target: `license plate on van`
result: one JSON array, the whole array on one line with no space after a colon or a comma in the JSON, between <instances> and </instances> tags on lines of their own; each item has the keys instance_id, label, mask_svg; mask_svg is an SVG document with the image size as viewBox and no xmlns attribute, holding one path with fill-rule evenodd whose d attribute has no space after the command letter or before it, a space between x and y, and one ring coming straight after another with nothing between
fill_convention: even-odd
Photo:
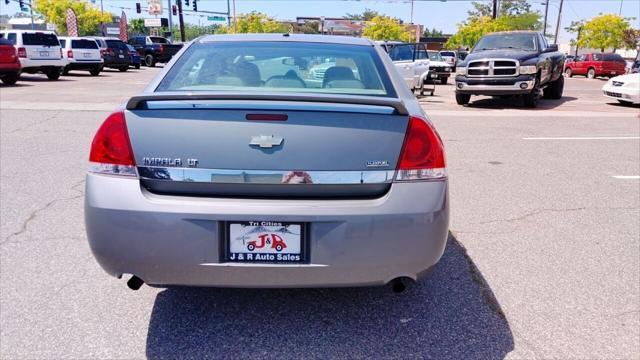
<instances>
[{"instance_id":1,"label":"license plate on van","mask_svg":"<svg viewBox=\"0 0 640 360\"><path fill-rule=\"evenodd\" d=\"M305 246L304 224L300 223L269 221L248 221L244 222L227 222L227 233L225 257L227 262L279 263L299 263L305 260Z\"/></svg>"},{"instance_id":2,"label":"license plate on van","mask_svg":"<svg viewBox=\"0 0 640 360\"><path fill-rule=\"evenodd\" d=\"M49 56L49 52L47 51L40 51L39 53L40 57L47 57Z\"/></svg>"}]
</instances>

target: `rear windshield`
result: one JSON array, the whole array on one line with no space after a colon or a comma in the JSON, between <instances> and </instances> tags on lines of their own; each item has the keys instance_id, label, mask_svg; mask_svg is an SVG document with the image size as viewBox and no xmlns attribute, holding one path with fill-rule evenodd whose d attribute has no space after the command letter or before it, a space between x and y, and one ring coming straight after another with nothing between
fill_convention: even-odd
<instances>
[{"instance_id":1,"label":"rear windshield","mask_svg":"<svg viewBox=\"0 0 640 360\"><path fill-rule=\"evenodd\" d=\"M626 63L622 56L618 54L603 54L604 61L621 62L621 63L624 62Z\"/></svg>"},{"instance_id":2,"label":"rear windshield","mask_svg":"<svg viewBox=\"0 0 640 360\"><path fill-rule=\"evenodd\" d=\"M80 39L82 40L72 40L71 45L72 48L77 49L98 49L98 46L96 42L92 40L84 39Z\"/></svg>"},{"instance_id":3,"label":"rear windshield","mask_svg":"<svg viewBox=\"0 0 640 360\"><path fill-rule=\"evenodd\" d=\"M65 46L66 48L66 39L59 39L60 46L64 48Z\"/></svg>"},{"instance_id":4,"label":"rear windshield","mask_svg":"<svg viewBox=\"0 0 640 360\"><path fill-rule=\"evenodd\" d=\"M106 40L107 46L110 48L120 49L127 50L126 44L124 42L117 40Z\"/></svg>"},{"instance_id":5,"label":"rear windshield","mask_svg":"<svg viewBox=\"0 0 640 360\"><path fill-rule=\"evenodd\" d=\"M60 46L59 40L56 35L52 34L44 33L23 33L22 36L23 44L26 45L54 46Z\"/></svg>"},{"instance_id":6,"label":"rear windshield","mask_svg":"<svg viewBox=\"0 0 640 360\"><path fill-rule=\"evenodd\" d=\"M443 56L454 57L456 56L454 52L443 51L439 53Z\"/></svg>"},{"instance_id":7,"label":"rear windshield","mask_svg":"<svg viewBox=\"0 0 640 360\"><path fill-rule=\"evenodd\" d=\"M150 37L150 38L152 42L153 43L166 44L170 43L169 42L166 38L158 37Z\"/></svg>"},{"instance_id":8,"label":"rear windshield","mask_svg":"<svg viewBox=\"0 0 640 360\"><path fill-rule=\"evenodd\" d=\"M384 96L395 96L388 77L374 47L353 45L294 42L215 42L213 43L197 43L191 46L169 71L156 90L161 91L189 91L234 90L268 92L294 92L327 93Z\"/></svg>"}]
</instances>

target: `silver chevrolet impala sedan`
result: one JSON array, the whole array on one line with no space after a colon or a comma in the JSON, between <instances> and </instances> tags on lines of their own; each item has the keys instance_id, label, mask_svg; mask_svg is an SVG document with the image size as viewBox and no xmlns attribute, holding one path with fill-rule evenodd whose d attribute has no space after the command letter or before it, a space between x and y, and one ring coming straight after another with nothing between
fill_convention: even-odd
<instances>
[{"instance_id":1,"label":"silver chevrolet impala sedan","mask_svg":"<svg viewBox=\"0 0 640 360\"><path fill-rule=\"evenodd\" d=\"M202 37L186 45L146 88L106 119L93 138L86 184L85 215L87 235L93 253L105 272L114 276L131 275L128 286L135 290L145 283L160 287L175 285L228 287L319 287L391 285L396 290L430 272L442 256L447 238L449 215L448 186L443 142L383 49L366 39L332 36L271 34L267 35L222 35Z\"/></svg>"}]
</instances>

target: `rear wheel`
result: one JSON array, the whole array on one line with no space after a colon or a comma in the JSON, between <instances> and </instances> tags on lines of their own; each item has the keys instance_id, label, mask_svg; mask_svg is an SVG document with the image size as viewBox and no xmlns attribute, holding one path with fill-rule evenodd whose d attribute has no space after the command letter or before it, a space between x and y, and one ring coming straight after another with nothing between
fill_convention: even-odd
<instances>
[{"instance_id":1,"label":"rear wheel","mask_svg":"<svg viewBox=\"0 0 640 360\"><path fill-rule=\"evenodd\" d=\"M67 76L69 73L70 71L71 70L65 67L64 69L63 67L63 70L62 75Z\"/></svg>"},{"instance_id":2,"label":"rear wheel","mask_svg":"<svg viewBox=\"0 0 640 360\"><path fill-rule=\"evenodd\" d=\"M597 76L596 75L595 69L591 68L590 68L587 73L587 78L592 79L593 79Z\"/></svg>"},{"instance_id":3,"label":"rear wheel","mask_svg":"<svg viewBox=\"0 0 640 360\"><path fill-rule=\"evenodd\" d=\"M149 54L145 56L145 65L149 67L154 67L156 63L156 59L155 58L152 54Z\"/></svg>"},{"instance_id":4,"label":"rear wheel","mask_svg":"<svg viewBox=\"0 0 640 360\"><path fill-rule=\"evenodd\" d=\"M572 77L573 75L572 69L570 68L566 68L565 71L565 75L568 77Z\"/></svg>"},{"instance_id":5,"label":"rear wheel","mask_svg":"<svg viewBox=\"0 0 640 360\"><path fill-rule=\"evenodd\" d=\"M141 65L140 64L136 64L135 67L135 69L140 69Z\"/></svg>"},{"instance_id":6,"label":"rear wheel","mask_svg":"<svg viewBox=\"0 0 640 360\"><path fill-rule=\"evenodd\" d=\"M20 76L16 73L9 73L11 74L7 74L2 77L2 82L7 85L14 85L17 81L19 77Z\"/></svg>"},{"instance_id":7,"label":"rear wheel","mask_svg":"<svg viewBox=\"0 0 640 360\"><path fill-rule=\"evenodd\" d=\"M120 67L118 70L121 72L126 72L128 70L128 66L122 66L124 67Z\"/></svg>"},{"instance_id":8,"label":"rear wheel","mask_svg":"<svg viewBox=\"0 0 640 360\"><path fill-rule=\"evenodd\" d=\"M550 99L557 99L555 100L561 99L563 93L564 83L564 78L565 77L561 76L556 80L554 81L548 86L544 89L544 97Z\"/></svg>"},{"instance_id":9,"label":"rear wheel","mask_svg":"<svg viewBox=\"0 0 640 360\"><path fill-rule=\"evenodd\" d=\"M93 76L98 76L100 74L101 70L100 68L95 68L90 70L90 74Z\"/></svg>"},{"instance_id":10,"label":"rear wheel","mask_svg":"<svg viewBox=\"0 0 640 360\"><path fill-rule=\"evenodd\" d=\"M448 77L444 77L440 79L440 81L442 85L446 85L448 81Z\"/></svg>"},{"instance_id":11,"label":"rear wheel","mask_svg":"<svg viewBox=\"0 0 640 360\"><path fill-rule=\"evenodd\" d=\"M46 75L49 80L58 80L60 76L61 70L60 68L54 67L55 68L51 68L46 71Z\"/></svg>"},{"instance_id":12,"label":"rear wheel","mask_svg":"<svg viewBox=\"0 0 640 360\"><path fill-rule=\"evenodd\" d=\"M471 95L469 94L462 94L456 93L455 95L457 104L460 105L465 105L469 103Z\"/></svg>"}]
</instances>

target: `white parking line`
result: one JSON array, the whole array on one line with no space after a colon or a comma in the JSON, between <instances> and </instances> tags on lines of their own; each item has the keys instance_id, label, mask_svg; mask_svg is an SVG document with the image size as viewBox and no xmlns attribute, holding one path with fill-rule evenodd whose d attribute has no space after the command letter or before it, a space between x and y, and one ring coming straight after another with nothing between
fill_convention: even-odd
<instances>
[{"instance_id":1,"label":"white parking line","mask_svg":"<svg viewBox=\"0 0 640 360\"><path fill-rule=\"evenodd\" d=\"M617 176L613 176L613 178L620 179L629 180L633 180L640 179L640 176L638 175L619 175Z\"/></svg>"},{"instance_id":2,"label":"white parking line","mask_svg":"<svg viewBox=\"0 0 640 360\"><path fill-rule=\"evenodd\" d=\"M521 138L524 140L636 140L640 139L640 136L594 136L592 137L527 137Z\"/></svg>"}]
</instances>

